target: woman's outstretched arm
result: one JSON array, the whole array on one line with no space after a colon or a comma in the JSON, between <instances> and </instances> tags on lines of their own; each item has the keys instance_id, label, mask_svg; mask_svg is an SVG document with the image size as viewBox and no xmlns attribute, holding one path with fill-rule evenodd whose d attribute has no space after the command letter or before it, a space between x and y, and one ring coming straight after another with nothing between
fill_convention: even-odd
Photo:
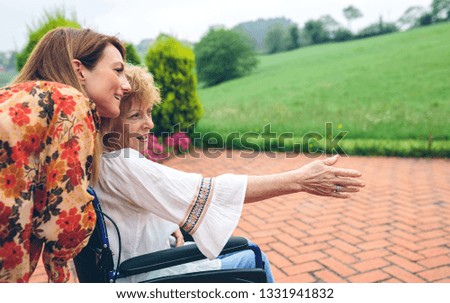
<instances>
[{"instance_id":1,"label":"woman's outstretched arm","mask_svg":"<svg viewBox=\"0 0 450 303\"><path fill-rule=\"evenodd\" d=\"M248 180L246 194L244 203L251 203L277 196L301 192L322 196L329 196L337 198L349 198L351 193L358 192L361 187L364 187L364 183L355 178L361 177L362 174L357 170L340 168L333 167L340 156L336 156L322 160L317 160L294 170L276 174L259 176L248 176Z\"/></svg>"}]
</instances>

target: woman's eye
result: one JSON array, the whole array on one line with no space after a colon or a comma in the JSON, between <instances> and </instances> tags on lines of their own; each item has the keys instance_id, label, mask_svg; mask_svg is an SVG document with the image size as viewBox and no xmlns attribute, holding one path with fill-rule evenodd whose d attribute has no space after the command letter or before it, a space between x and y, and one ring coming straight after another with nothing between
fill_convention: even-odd
<instances>
[{"instance_id":1,"label":"woman's eye","mask_svg":"<svg viewBox=\"0 0 450 303\"><path fill-rule=\"evenodd\" d=\"M140 115L136 113L136 114L131 115L130 118L138 118L139 116Z\"/></svg>"}]
</instances>

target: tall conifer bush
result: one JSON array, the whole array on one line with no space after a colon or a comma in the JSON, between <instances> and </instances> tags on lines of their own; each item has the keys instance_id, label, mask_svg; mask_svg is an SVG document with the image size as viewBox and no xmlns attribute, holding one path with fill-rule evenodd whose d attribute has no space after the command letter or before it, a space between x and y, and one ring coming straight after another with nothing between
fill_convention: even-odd
<instances>
[{"instance_id":1,"label":"tall conifer bush","mask_svg":"<svg viewBox=\"0 0 450 303\"><path fill-rule=\"evenodd\" d=\"M197 81L195 73L195 59L193 50L188 46L183 45L173 37L161 35L153 46L149 49L145 59L149 71L153 74L155 81L161 90L162 103L153 109L153 118L155 126L153 131L155 135L159 136L163 133L167 133L175 131L190 132L194 129L191 126L199 120L204 110L197 94Z\"/></svg>"}]
</instances>

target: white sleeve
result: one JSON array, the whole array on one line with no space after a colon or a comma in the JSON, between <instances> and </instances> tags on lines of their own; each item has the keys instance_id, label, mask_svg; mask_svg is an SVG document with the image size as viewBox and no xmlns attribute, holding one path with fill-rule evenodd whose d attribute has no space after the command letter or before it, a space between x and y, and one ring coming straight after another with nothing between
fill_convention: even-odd
<instances>
[{"instance_id":1,"label":"white sleeve","mask_svg":"<svg viewBox=\"0 0 450 303\"><path fill-rule=\"evenodd\" d=\"M192 235L202 253L210 259L217 257L238 224L242 210L247 184L247 176L227 174L212 178L204 178L198 174L182 172L151 161L147 159L137 151L130 149L122 149L122 150L106 154L102 159L101 163L99 185L102 191L112 193L122 200L130 202L130 207L136 207L148 210L162 218L177 224Z\"/></svg>"},{"instance_id":2,"label":"white sleeve","mask_svg":"<svg viewBox=\"0 0 450 303\"><path fill-rule=\"evenodd\" d=\"M204 217L193 234L194 239L202 253L210 259L217 257L222 249L230 238L238 223L240 218L245 197L247 184L247 176L239 175L225 174L212 179L213 186L210 193L212 195L210 204Z\"/></svg>"}]
</instances>

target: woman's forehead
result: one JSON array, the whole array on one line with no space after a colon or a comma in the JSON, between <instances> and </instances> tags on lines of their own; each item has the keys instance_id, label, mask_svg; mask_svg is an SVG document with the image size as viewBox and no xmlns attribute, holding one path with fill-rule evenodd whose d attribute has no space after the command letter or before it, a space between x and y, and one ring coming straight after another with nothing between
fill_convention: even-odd
<instances>
[{"instance_id":1,"label":"woman's forehead","mask_svg":"<svg viewBox=\"0 0 450 303\"><path fill-rule=\"evenodd\" d=\"M152 104L150 101L141 99L133 98L133 99L131 102L130 110L145 110L151 108L152 108Z\"/></svg>"}]
</instances>

